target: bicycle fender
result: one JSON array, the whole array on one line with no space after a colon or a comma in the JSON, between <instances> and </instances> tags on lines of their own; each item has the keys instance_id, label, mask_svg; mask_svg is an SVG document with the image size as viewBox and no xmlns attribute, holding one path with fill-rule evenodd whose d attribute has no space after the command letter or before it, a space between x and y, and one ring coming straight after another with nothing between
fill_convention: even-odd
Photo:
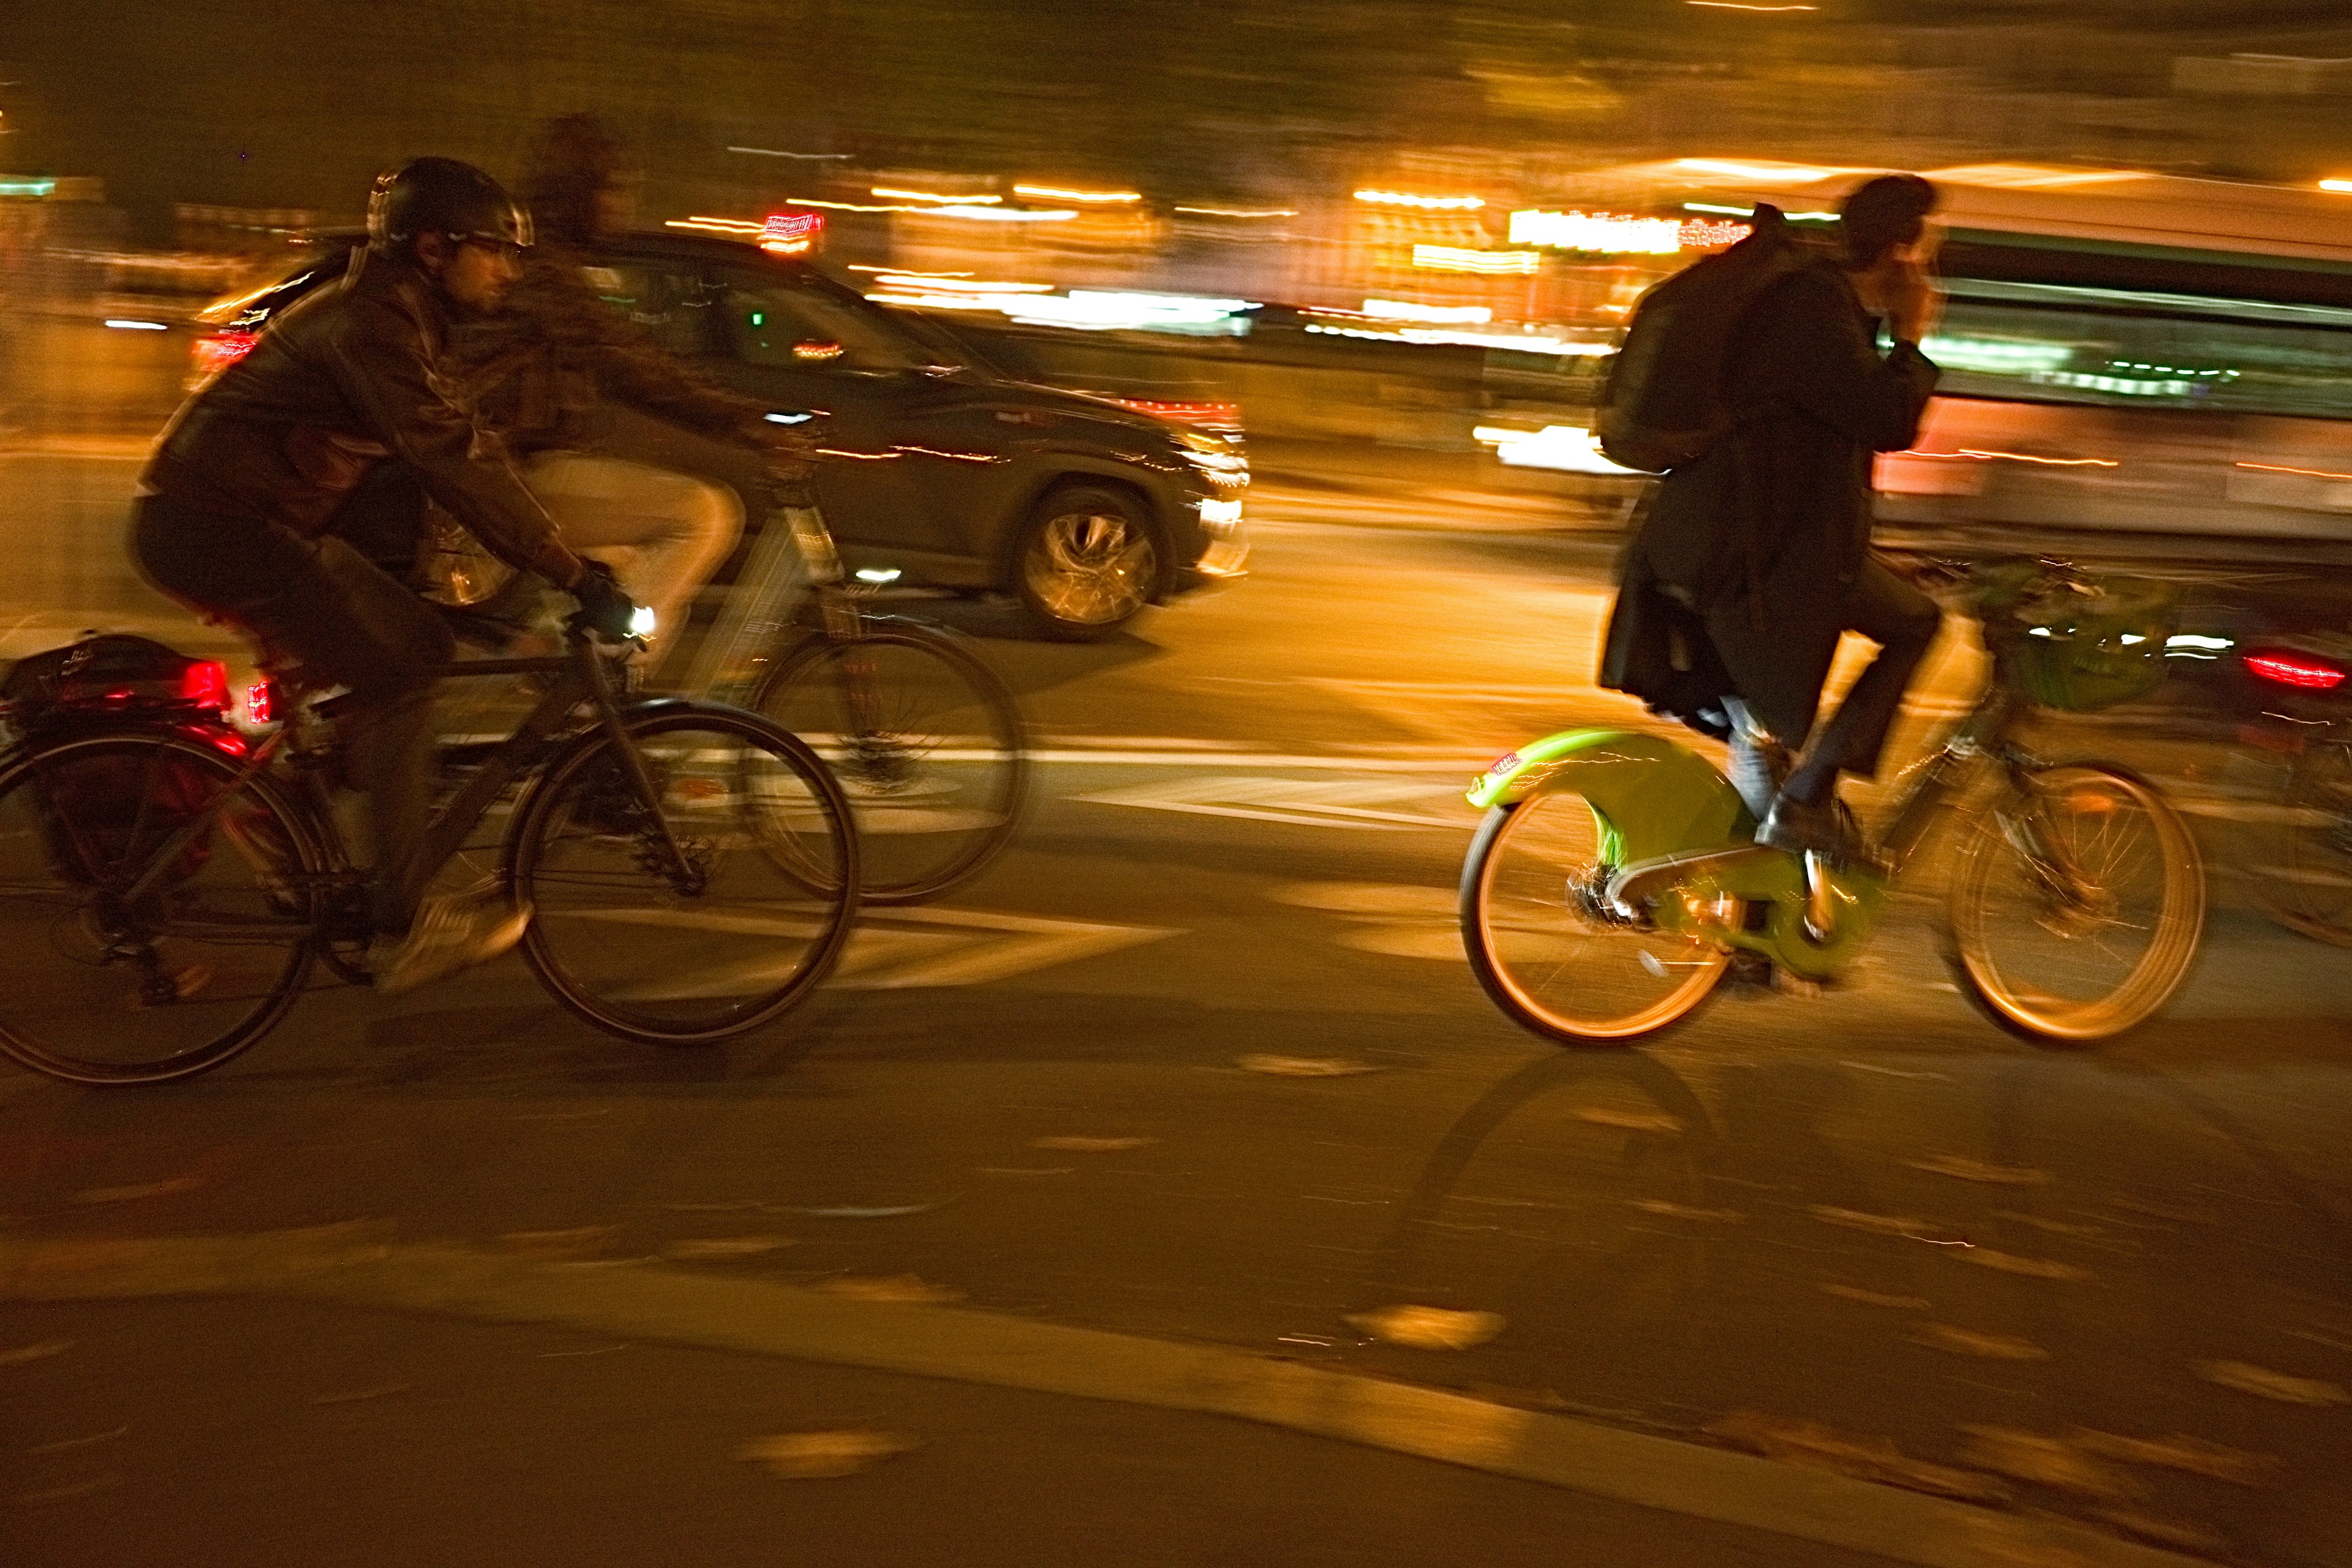
<instances>
[{"instance_id":1,"label":"bicycle fender","mask_svg":"<svg viewBox=\"0 0 2352 1568\"><path fill-rule=\"evenodd\" d=\"M1620 864L1747 841L1753 836L1755 821L1727 781L1706 758L1670 739L1637 731L1598 729L1557 732L1505 755L1474 781L1466 799L1479 809L1512 805L1553 789L1572 789L1591 805L1615 842L1611 858Z\"/></svg>"}]
</instances>

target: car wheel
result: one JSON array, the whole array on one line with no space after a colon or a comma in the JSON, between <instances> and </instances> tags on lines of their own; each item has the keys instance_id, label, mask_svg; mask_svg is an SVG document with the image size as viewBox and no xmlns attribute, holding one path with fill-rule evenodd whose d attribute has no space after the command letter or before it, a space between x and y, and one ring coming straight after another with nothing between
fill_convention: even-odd
<instances>
[{"instance_id":1,"label":"car wheel","mask_svg":"<svg viewBox=\"0 0 2352 1568\"><path fill-rule=\"evenodd\" d=\"M1159 590L1164 551L1158 530L1139 499L1110 486L1081 485L1055 489L1040 501L1023 530L1013 557L1013 584L1033 623L1043 635L1067 640L1089 640L1108 636L1135 618Z\"/></svg>"}]
</instances>

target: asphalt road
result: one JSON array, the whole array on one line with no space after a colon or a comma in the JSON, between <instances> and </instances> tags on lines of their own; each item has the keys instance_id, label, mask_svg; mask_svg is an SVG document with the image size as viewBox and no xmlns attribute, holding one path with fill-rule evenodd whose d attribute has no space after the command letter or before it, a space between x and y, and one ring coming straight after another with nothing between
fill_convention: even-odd
<instances>
[{"instance_id":1,"label":"asphalt road","mask_svg":"<svg viewBox=\"0 0 2352 1568\"><path fill-rule=\"evenodd\" d=\"M1975 1018L1936 958L1938 889L1910 888L1851 983L1817 998L1725 994L1691 1025L1645 1050L1561 1052L1521 1034L1486 1004L1459 953L1451 889L1475 819L1458 792L1481 762L1535 734L1633 712L1590 685L1608 550L1513 507L1459 520L1277 491L1255 498L1255 574L1084 648L990 639L1041 741L1035 815L1008 855L940 906L869 918L835 984L775 1031L718 1051L652 1053L601 1037L558 1011L511 961L397 1002L323 989L247 1057L189 1086L109 1094L0 1075L0 1557L14 1563L1107 1562L2067 1563L2149 1561L2148 1547L2272 1563L2352 1563L2352 1282L2349 1279L2352 960L2271 929L2248 906L2265 763L2173 733L2161 713L2057 729L2053 748L2117 756L2167 780L2196 814L2214 875L2207 956L2168 1016L2098 1053L2036 1051ZM0 652L95 621L165 625L111 556L127 464L50 453L2 467ZM1958 637L1937 654L1911 735L1965 700L1977 664Z\"/></svg>"}]
</instances>

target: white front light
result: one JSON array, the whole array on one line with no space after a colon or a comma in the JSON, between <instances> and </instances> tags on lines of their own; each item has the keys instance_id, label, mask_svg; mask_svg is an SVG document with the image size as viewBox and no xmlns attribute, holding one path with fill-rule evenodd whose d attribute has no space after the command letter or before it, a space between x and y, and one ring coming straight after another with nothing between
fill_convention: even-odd
<instances>
[{"instance_id":1,"label":"white front light","mask_svg":"<svg viewBox=\"0 0 2352 1568\"><path fill-rule=\"evenodd\" d=\"M902 574L898 568L859 568L855 574L859 581L877 585L889 584L898 580Z\"/></svg>"},{"instance_id":2,"label":"white front light","mask_svg":"<svg viewBox=\"0 0 2352 1568\"><path fill-rule=\"evenodd\" d=\"M642 637L651 636L656 628L656 617L655 610L650 605L638 605L633 612L629 624L630 636Z\"/></svg>"},{"instance_id":3,"label":"white front light","mask_svg":"<svg viewBox=\"0 0 2352 1568\"><path fill-rule=\"evenodd\" d=\"M1238 500L1203 500L1199 504L1199 515L1203 529L1213 534L1222 535L1232 531L1240 523L1243 503Z\"/></svg>"}]
</instances>

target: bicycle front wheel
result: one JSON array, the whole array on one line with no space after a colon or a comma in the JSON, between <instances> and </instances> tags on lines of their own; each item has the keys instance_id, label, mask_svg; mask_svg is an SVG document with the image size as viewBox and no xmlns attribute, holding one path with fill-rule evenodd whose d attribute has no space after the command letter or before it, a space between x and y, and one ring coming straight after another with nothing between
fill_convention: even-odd
<instances>
[{"instance_id":1,"label":"bicycle front wheel","mask_svg":"<svg viewBox=\"0 0 2352 1568\"><path fill-rule=\"evenodd\" d=\"M849 805L826 766L800 741L753 714L726 709L687 709L630 721L627 732L645 770L645 780L609 735L594 732L557 761L520 813L508 846L514 893L534 912L522 948L533 973L567 1008L601 1029L642 1043L683 1046L717 1043L764 1026L799 1002L827 974L849 935L857 902L857 849Z\"/></svg>"},{"instance_id":2,"label":"bicycle front wheel","mask_svg":"<svg viewBox=\"0 0 2352 1568\"><path fill-rule=\"evenodd\" d=\"M1607 907L1601 891L1616 868L1606 856L1601 818L1580 795L1559 790L1490 810L1474 840L1463 871L1459 908L1467 955L1484 989L1504 1012L1537 1034L1562 1043L1622 1043L1660 1031L1685 1016L1707 998L1727 968L1730 954L1723 946L1660 931L1646 921L1620 918ZM1730 926L1740 918L1737 900L1726 900L1716 916Z\"/></svg>"},{"instance_id":3,"label":"bicycle front wheel","mask_svg":"<svg viewBox=\"0 0 2352 1568\"><path fill-rule=\"evenodd\" d=\"M221 1065L259 1039L299 998L314 956L320 854L303 816L267 775L250 778L200 834L175 850L138 899L128 895L178 834L233 787L243 761L201 741L154 733L82 737L30 752L0 772L0 1053L52 1078L87 1085L152 1084L192 1077Z\"/></svg>"},{"instance_id":4,"label":"bicycle front wheel","mask_svg":"<svg viewBox=\"0 0 2352 1568\"><path fill-rule=\"evenodd\" d=\"M2201 938L2205 897L2201 858L2191 828L2152 785L2120 769L2091 763L2035 769L2023 790L1994 804L1961 851L1952 884L1953 968L1965 992L1996 1024L2028 1037L2053 1043L2087 1044L2116 1036L2147 1020L2171 997L2194 962Z\"/></svg>"},{"instance_id":5,"label":"bicycle front wheel","mask_svg":"<svg viewBox=\"0 0 2352 1568\"><path fill-rule=\"evenodd\" d=\"M909 621L878 621L854 641L814 637L786 657L763 681L752 704L761 714L810 742L834 769L853 805L860 841L862 897L875 904L906 904L932 897L975 874L1004 847L1019 825L1028 784L1025 727L1012 695L982 660L944 632Z\"/></svg>"},{"instance_id":6,"label":"bicycle front wheel","mask_svg":"<svg viewBox=\"0 0 2352 1568\"><path fill-rule=\"evenodd\" d=\"M2352 946L2352 744L2340 741L2314 747L2297 760L2283 801L2281 819L2263 865L2257 866L2258 895L2266 911L2280 924L2302 935L2340 946Z\"/></svg>"}]
</instances>

